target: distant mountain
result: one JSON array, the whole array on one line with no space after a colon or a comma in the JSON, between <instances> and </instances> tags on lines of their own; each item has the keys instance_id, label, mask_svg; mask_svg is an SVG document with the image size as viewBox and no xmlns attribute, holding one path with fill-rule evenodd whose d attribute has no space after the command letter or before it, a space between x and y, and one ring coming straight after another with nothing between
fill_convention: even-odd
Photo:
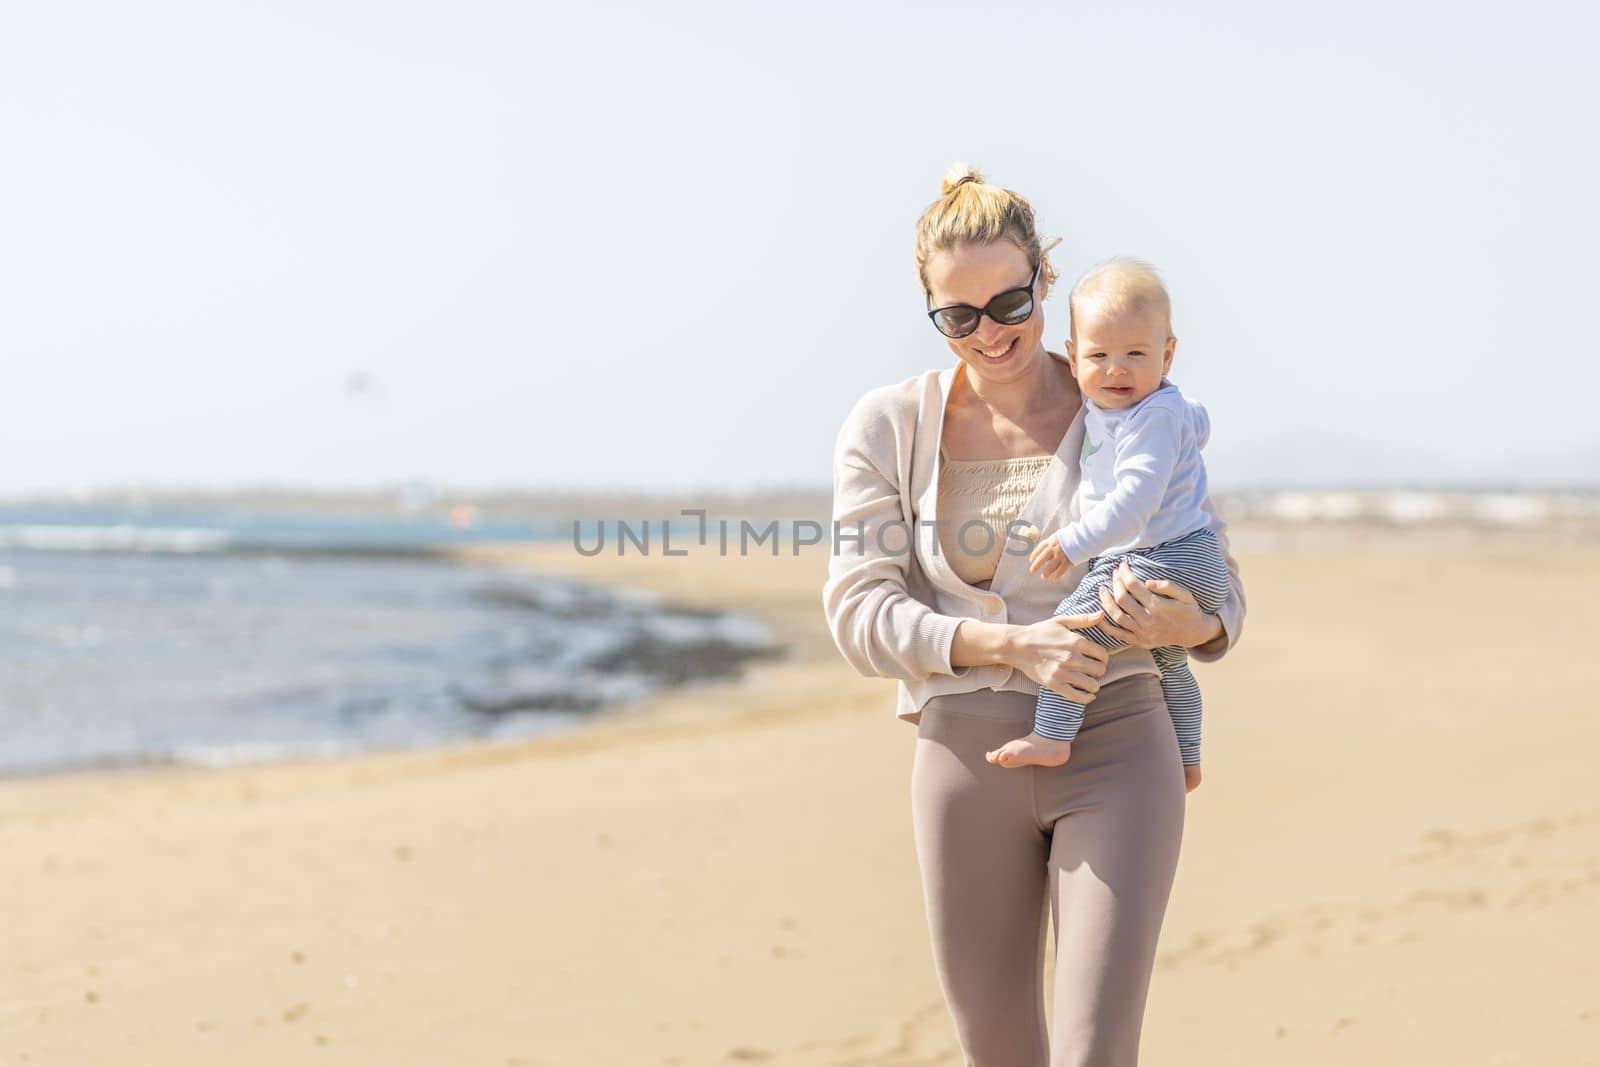
<instances>
[{"instance_id":1,"label":"distant mountain","mask_svg":"<svg viewBox=\"0 0 1600 1067\"><path fill-rule=\"evenodd\" d=\"M1514 461L1485 468L1479 475L1490 482L1540 488L1579 487L1593 488L1600 487L1600 439L1568 448L1532 450L1514 455Z\"/></svg>"},{"instance_id":2,"label":"distant mountain","mask_svg":"<svg viewBox=\"0 0 1600 1067\"><path fill-rule=\"evenodd\" d=\"M1353 436L1311 431L1301 434L1285 435L1249 444L1219 443L1204 453L1210 482L1219 490L1292 488L1301 489L1356 488L1464 488L1539 489L1600 487L1600 438L1571 448L1516 451L1487 462L1471 462L1439 451L1398 447Z\"/></svg>"}]
</instances>

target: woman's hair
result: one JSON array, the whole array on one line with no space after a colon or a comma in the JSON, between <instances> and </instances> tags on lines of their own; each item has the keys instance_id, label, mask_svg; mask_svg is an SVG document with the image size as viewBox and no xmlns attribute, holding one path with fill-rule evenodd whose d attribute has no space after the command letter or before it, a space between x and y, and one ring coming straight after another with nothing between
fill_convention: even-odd
<instances>
[{"instance_id":1,"label":"woman's hair","mask_svg":"<svg viewBox=\"0 0 1600 1067\"><path fill-rule=\"evenodd\" d=\"M916 265L919 280L926 293L929 289L926 264L932 255L962 243L987 244L1002 238L1011 241L1026 253L1031 263L1040 263L1047 249L1041 245L1031 204L1019 194L986 183L978 169L957 161L947 171L942 181L940 197L929 205L918 220L916 240ZM1048 284L1053 284L1058 276L1046 261L1041 273Z\"/></svg>"}]
</instances>

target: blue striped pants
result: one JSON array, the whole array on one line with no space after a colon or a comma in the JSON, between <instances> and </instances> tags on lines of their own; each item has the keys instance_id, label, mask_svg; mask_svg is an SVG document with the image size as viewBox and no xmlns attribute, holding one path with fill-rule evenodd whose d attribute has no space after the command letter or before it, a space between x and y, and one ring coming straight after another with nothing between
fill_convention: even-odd
<instances>
[{"instance_id":1,"label":"blue striped pants","mask_svg":"<svg viewBox=\"0 0 1600 1067\"><path fill-rule=\"evenodd\" d=\"M1213 532L1204 528L1159 545L1091 559L1090 569L1076 589L1056 607L1054 616L1101 611L1098 589L1110 583L1113 571L1125 558L1136 577L1147 580L1165 579L1192 592L1202 610L1214 614L1230 593L1230 577L1223 552ZM1177 734L1182 764L1199 764L1203 706L1199 687L1189 667L1186 650L1176 645L1150 650L1161 674L1161 688ZM1034 731L1041 736L1067 742L1074 741L1083 721L1085 707L1041 686L1036 706ZM1111 651L1124 645L1096 627L1078 631Z\"/></svg>"}]
</instances>

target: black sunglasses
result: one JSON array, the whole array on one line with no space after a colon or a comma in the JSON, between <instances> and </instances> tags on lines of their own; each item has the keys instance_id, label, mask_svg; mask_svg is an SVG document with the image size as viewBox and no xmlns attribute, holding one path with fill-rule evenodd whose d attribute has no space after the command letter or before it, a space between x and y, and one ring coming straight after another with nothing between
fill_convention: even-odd
<instances>
[{"instance_id":1,"label":"black sunglasses","mask_svg":"<svg viewBox=\"0 0 1600 1067\"><path fill-rule=\"evenodd\" d=\"M995 296L982 309L963 304L956 304L931 310L927 313L939 332L950 338L962 338L974 332L985 314L1001 325L1017 325L1030 318L1034 309L1033 291L1042 267L1042 258L1035 268L1028 285L1003 292Z\"/></svg>"}]
</instances>

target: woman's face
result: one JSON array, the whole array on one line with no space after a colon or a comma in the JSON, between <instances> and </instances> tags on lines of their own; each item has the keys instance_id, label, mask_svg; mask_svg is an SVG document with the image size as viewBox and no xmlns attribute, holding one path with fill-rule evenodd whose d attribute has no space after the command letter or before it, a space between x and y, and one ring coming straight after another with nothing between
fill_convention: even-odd
<instances>
[{"instance_id":1,"label":"woman's face","mask_svg":"<svg viewBox=\"0 0 1600 1067\"><path fill-rule=\"evenodd\" d=\"M1003 239L986 244L960 244L951 249L933 254L926 263L931 309L960 303L980 309L1004 291L1027 287L1035 267L1021 247ZM1006 327L984 314L974 332L962 338L944 338L951 349L968 367L969 372L996 383L1021 379L1029 374L1044 355L1042 339L1044 325L1042 305L1048 286L1042 270L1034 288L1034 310L1028 319L1016 325Z\"/></svg>"}]
</instances>

